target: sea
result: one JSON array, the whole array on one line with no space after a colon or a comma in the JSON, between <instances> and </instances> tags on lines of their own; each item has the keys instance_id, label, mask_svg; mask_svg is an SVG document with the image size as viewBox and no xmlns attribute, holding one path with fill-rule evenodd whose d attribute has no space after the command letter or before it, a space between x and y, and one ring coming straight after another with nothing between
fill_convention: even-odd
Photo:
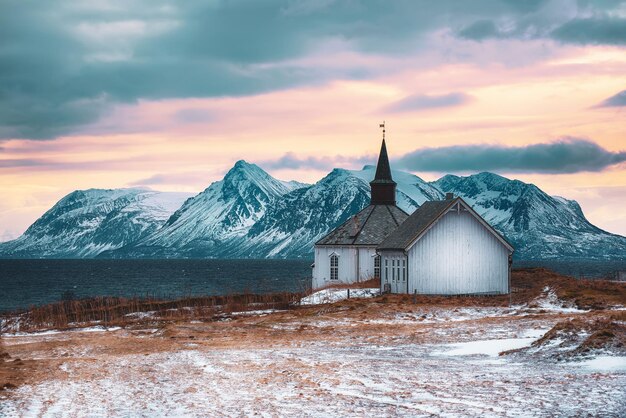
<instances>
[{"instance_id":1,"label":"sea","mask_svg":"<svg viewBox=\"0 0 626 418\"><path fill-rule=\"evenodd\" d=\"M297 292L310 288L312 260L277 260L273 259L253 260L197 260L193 259L141 260L116 260L0 259L0 312L14 311L70 298L80 298L104 296L175 298L197 295L224 295L240 293L266 293L286 291ZM544 267L578 278L592 278L615 277L617 271L626 272L626 260L606 262L589 261L535 262L515 262L514 267Z\"/></svg>"}]
</instances>

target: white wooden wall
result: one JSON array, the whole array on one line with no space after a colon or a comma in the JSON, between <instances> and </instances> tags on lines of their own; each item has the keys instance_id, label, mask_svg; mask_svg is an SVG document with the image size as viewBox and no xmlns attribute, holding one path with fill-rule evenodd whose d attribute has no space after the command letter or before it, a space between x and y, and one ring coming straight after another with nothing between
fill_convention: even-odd
<instances>
[{"instance_id":1,"label":"white wooden wall","mask_svg":"<svg viewBox=\"0 0 626 418\"><path fill-rule=\"evenodd\" d=\"M492 293L508 293L509 289L508 250L488 229L466 211L450 212L442 217L415 245L408 250L409 280L408 291L412 294L416 289L419 294L441 294L446 295Z\"/></svg>"},{"instance_id":2,"label":"white wooden wall","mask_svg":"<svg viewBox=\"0 0 626 418\"><path fill-rule=\"evenodd\" d=\"M374 257L376 254L375 247L340 247L320 246L315 248L315 256L312 285L313 289L317 289L333 283L352 283L359 281L368 280L374 276ZM330 257L333 253L337 254L339 258L338 281L330 281ZM357 260L359 265L358 268L359 277L357 279Z\"/></svg>"}]
</instances>

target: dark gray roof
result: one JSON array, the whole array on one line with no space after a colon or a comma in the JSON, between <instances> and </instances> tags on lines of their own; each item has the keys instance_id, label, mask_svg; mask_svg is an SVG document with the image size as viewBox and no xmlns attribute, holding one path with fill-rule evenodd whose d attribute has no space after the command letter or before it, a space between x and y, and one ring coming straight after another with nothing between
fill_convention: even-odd
<instances>
[{"instance_id":1,"label":"dark gray roof","mask_svg":"<svg viewBox=\"0 0 626 418\"><path fill-rule=\"evenodd\" d=\"M403 222L408 218L408 214L394 205L370 205L349 219L337 228L315 243L315 245L364 245L375 246L379 244Z\"/></svg>"},{"instance_id":2,"label":"dark gray roof","mask_svg":"<svg viewBox=\"0 0 626 418\"><path fill-rule=\"evenodd\" d=\"M457 201L457 199L449 199L451 200L431 201L426 201L417 209L393 232L378 246L378 249L393 249L404 250L443 213Z\"/></svg>"},{"instance_id":3,"label":"dark gray roof","mask_svg":"<svg viewBox=\"0 0 626 418\"><path fill-rule=\"evenodd\" d=\"M425 202L415 211L393 232L377 247L377 250L405 250L425 231L441 216L447 212L449 208L460 202L489 230L506 246L513 252L513 246L476 212L460 197L455 198L438 201L429 201Z\"/></svg>"}]
</instances>

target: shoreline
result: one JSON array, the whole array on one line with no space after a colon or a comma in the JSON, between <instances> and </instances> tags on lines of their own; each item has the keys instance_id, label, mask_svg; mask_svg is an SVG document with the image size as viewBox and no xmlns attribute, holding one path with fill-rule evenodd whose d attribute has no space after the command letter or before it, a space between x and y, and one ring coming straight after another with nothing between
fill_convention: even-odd
<instances>
[{"instance_id":1,"label":"shoreline","mask_svg":"<svg viewBox=\"0 0 626 418\"><path fill-rule=\"evenodd\" d=\"M51 332L0 338L0 349L9 355L0 361L0 377L9 378L12 386L0 392L0 411L7 415L202 416L250 414L325 416L332 415L357 416L365 414L426 416L435 415L470 416L618 414L626 407L619 395L626 383L626 351L614 343L625 337L626 311L599 305L600 301L612 303L599 288L586 302L597 305L584 310L562 296L577 289L544 286L547 279L525 281L518 277L518 285L536 283L526 290L527 302L510 306L495 298L423 298L416 304L394 295L339 300L333 303L307 305L278 312L259 312L207 320L138 321L121 328ZM618 298L624 298L625 289L620 285Z\"/></svg>"}]
</instances>

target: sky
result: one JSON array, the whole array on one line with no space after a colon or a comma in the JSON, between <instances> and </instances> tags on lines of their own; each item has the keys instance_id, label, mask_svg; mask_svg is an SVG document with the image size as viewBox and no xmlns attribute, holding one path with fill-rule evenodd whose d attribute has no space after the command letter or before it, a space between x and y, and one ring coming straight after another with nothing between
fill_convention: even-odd
<instances>
[{"instance_id":1,"label":"sky","mask_svg":"<svg viewBox=\"0 0 626 418\"><path fill-rule=\"evenodd\" d=\"M393 167L411 172L430 182L450 172L462 176L486 170L535 184L548 193L579 201L589 221L606 230L626 236L626 85L626 1L527 0L426 1L416 0L193 0L185 1L139 0L50 1L0 0L0 241L14 239L58 200L75 189L98 188L148 187L156 190L198 192L223 176L239 158L257 164L279 179L316 182L334 167L357 169L375 161L380 142L379 122L386 121L388 149Z\"/></svg>"}]
</instances>

